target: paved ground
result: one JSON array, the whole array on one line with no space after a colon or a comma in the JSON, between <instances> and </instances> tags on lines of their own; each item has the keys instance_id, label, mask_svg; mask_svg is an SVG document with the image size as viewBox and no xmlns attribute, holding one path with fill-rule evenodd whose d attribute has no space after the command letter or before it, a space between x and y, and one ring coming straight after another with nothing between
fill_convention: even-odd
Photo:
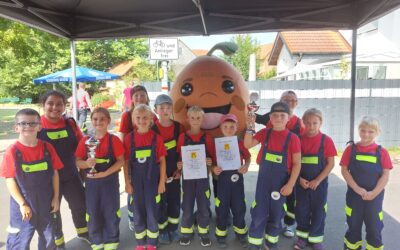
<instances>
[{"instance_id":1,"label":"paved ground","mask_svg":"<svg viewBox=\"0 0 400 250\"><path fill-rule=\"evenodd\" d=\"M327 250L338 250L342 248L343 236L346 228L345 224L344 205L346 186L340 174L340 168L337 166L330 176L329 184L328 213L326 224L325 244ZM394 250L399 249L398 239L400 230L400 164L396 164L394 169L391 173L390 181L386 190L384 205L384 220L385 226L383 233L384 241L386 250ZM80 241L75 238L75 232L70 213L66 202L64 201L61 208L62 212L64 233L67 244L67 249L80 250L91 249L88 245ZM9 215L9 196L5 186L4 179L0 179L0 250L5 249L6 234L5 230L8 224ZM133 232L129 231L127 224L126 196L121 188L121 201L122 219L120 225L120 249L134 249L135 243ZM246 196L248 207L252 203L254 196L255 190L254 190L257 177L257 165L252 165L249 172L245 177ZM293 240L282 237L279 244L281 250L292 249ZM235 242L233 233L231 232L228 239L229 249L241 249L240 245ZM6 146L10 144L13 140L0 140L0 160ZM177 244L173 244L168 246L162 246L161 249L188 249L188 247L182 247ZM191 246L191 249L202 249L198 240L196 238ZM35 237L31 244L32 249L36 249L37 241ZM249 210L247 210L246 220L250 222ZM218 249L215 243L210 249ZM211 225L212 231L215 227L214 223ZM213 244L216 240L213 236Z\"/></svg>"}]
</instances>

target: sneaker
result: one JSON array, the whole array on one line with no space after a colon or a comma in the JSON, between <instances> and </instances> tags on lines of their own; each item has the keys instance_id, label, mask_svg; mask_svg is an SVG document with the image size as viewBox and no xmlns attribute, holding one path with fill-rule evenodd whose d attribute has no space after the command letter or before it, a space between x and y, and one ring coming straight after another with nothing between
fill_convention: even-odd
<instances>
[{"instance_id":1,"label":"sneaker","mask_svg":"<svg viewBox=\"0 0 400 250\"><path fill-rule=\"evenodd\" d=\"M236 239L238 240L240 244L243 248L247 248L248 247L248 243L246 235L242 235L238 236L237 234Z\"/></svg>"},{"instance_id":2,"label":"sneaker","mask_svg":"<svg viewBox=\"0 0 400 250\"><path fill-rule=\"evenodd\" d=\"M135 247L135 250L145 250L146 248L146 247L142 245L139 245Z\"/></svg>"},{"instance_id":3,"label":"sneaker","mask_svg":"<svg viewBox=\"0 0 400 250\"><path fill-rule=\"evenodd\" d=\"M286 226L284 231L283 234L285 236L289 238L293 238L295 235L294 226Z\"/></svg>"},{"instance_id":4,"label":"sneaker","mask_svg":"<svg viewBox=\"0 0 400 250\"><path fill-rule=\"evenodd\" d=\"M222 249L223 249L227 248L226 239L227 238L217 238L218 247Z\"/></svg>"},{"instance_id":5,"label":"sneaker","mask_svg":"<svg viewBox=\"0 0 400 250\"><path fill-rule=\"evenodd\" d=\"M322 243L316 243L312 245L312 249L315 250L324 250L325 249Z\"/></svg>"},{"instance_id":6,"label":"sneaker","mask_svg":"<svg viewBox=\"0 0 400 250\"><path fill-rule=\"evenodd\" d=\"M178 232L177 231L176 229L175 231L173 231L169 232L169 235L171 242L178 242L180 238L180 236Z\"/></svg>"},{"instance_id":7,"label":"sneaker","mask_svg":"<svg viewBox=\"0 0 400 250\"><path fill-rule=\"evenodd\" d=\"M179 241L179 244L183 246L187 246L191 244L191 240L190 238L186 236L182 236Z\"/></svg>"},{"instance_id":8,"label":"sneaker","mask_svg":"<svg viewBox=\"0 0 400 250\"><path fill-rule=\"evenodd\" d=\"M87 231L86 233L79 234L78 233L77 238L85 242L90 245L91 245L91 243L89 239L89 235Z\"/></svg>"},{"instance_id":9,"label":"sneaker","mask_svg":"<svg viewBox=\"0 0 400 250\"><path fill-rule=\"evenodd\" d=\"M209 237L207 236L200 236L200 240L201 246L206 247L212 246L211 245L211 241Z\"/></svg>"},{"instance_id":10,"label":"sneaker","mask_svg":"<svg viewBox=\"0 0 400 250\"><path fill-rule=\"evenodd\" d=\"M155 246L151 245L147 245L146 249L149 250L155 250L158 248Z\"/></svg>"},{"instance_id":11,"label":"sneaker","mask_svg":"<svg viewBox=\"0 0 400 250\"><path fill-rule=\"evenodd\" d=\"M133 220L132 222L129 218L128 220L128 226L131 231L132 231L136 230L134 229L134 225Z\"/></svg>"},{"instance_id":12,"label":"sneaker","mask_svg":"<svg viewBox=\"0 0 400 250\"><path fill-rule=\"evenodd\" d=\"M171 243L170 241L169 234L166 232L162 232L164 233L160 233L160 236L159 234L158 240L160 244L164 244L167 245Z\"/></svg>"},{"instance_id":13,"label":"sneaker","mask_svg":"<svg viewBox=\"0 0 400 250\"><path fill-rule=\"evenodd\" d=\"M299 250L304 250L302 249L306 248L307 244L307 241L302 238L298 238L296 242L293 247L294 249Z\"/></svg>"}]
</instances>

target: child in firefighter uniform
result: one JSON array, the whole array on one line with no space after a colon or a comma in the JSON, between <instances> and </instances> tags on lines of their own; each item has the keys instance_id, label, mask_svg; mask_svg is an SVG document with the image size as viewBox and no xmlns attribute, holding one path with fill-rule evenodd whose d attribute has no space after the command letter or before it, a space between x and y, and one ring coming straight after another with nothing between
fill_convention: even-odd
<instances>
[{"instance_id":1,"label":"child in firefighter uniform","mask_svg":"<svg viewBox=\"0 0 400 250\"><path fill-rule=\"evenodd\" d=\"M214 166L213 169L214 174L218 177L218 194L215 199L216 211L216 227L215 234L220 248L227 248L226 239L228 232L228 215L232 210L233 218L233 229L237 238L244 248L247 246L247 227L245 221L246 206L244 190L244 183L243 174L247 173L249 165L251 160L251 156L248 149L244 148L243 141L238 141L240 160L240 165L237 170L224 170L219 166ZM222 115L220 122L220 128L225 138L226 137L231 137L236 135L238 118L233 114ZM219 154L215 154L218 161Z\"/></svg>"},{"instance_id":2,"label":"child in firefighter uniform","mask_svg":"<svg viewBox=\"0 0 400 250\"><path fill-rule=\"evenodd\" d=\"M211 246L211 241L209 237L210 211L210 188L208 175L212 164L212 160L214 153L214 146L213 141L210 136L201 131L201 127L204 117L204 112L202 108L198 106L193 106L188 109L187 115L190 128L189 130L179 136L177 149L180 154L182 152L181 147L191 145L205 145L206 152L207 174L207 178L185 180L185 175L183 175L182 188L183 195L182 204L181 232L182 236L179 241L180 245L186 246L191 244L191 240L194 233L194 205L196 200L197 210L197 227L201 245L205 247ZM178 169L182 169L183 165L181 160L178 163Z\"/></svg>"},{"instance_id":3,"label":"child in firefighter uniform","mask_svg":"<svg viewBox=\"0 0 400 250\"><path fill-rule=\"evenodd\" d=\"M129 109L122 113L120 120L119 132L120 134L120 139L124 142L125 135L133 131L135 128L132 117L132 114L135 107L140 104L144 104L149 105L150 101L146 88L142 85L134 85L130 90L131 101ZM134 231L134 226L133 219L134 221L133 208L133 198L130 194L127 197L128 221L128 225L130 230ZM157 116L153 114L153 121L157 121Z\"/></svg>"},{"instance_id":4,"label":"child in firefighter uniform","mask_svg":"<svg viewBox=\"0 0 400 250\"><path fill-rule=\"evenodd\" d=\"M85 192L83 184L77 168L74 154L79 141L82 139L82 134L74 119L70 118L64 116L66 102L66 98L64 94L54 90L50 90L41 97L41 101L44 113L41 117L41 129L38 134L38 138L52 144L60 158L64 166L59 172L60 186L59 184L60 202L63 196L67 202L72 215L72 219L77 233L77 237L85 242L90 243L88 239L88 232L87 223L85 219L86 212L85 197ZM53 215L55 235L55 243L59 249L65 249L64 235L62 229L62 223L60 210Z\"/></svg>"},{"instance_id":5,"label":"child in firefighter uniform","mask_svg":"<svg viewBox=\"0 0 400 250\"><path fill-rule=\"evenodd\" d=\"M291 90L286 90L281 95L280 101L285 103L288 105L290 114L289 119L286 125L286 127L289 131L293 133L299 137L304 133L305 129L304 123L303 123L302 119L297 116L294 112L298 104L298 100L297 96L295 92ZM283 232L283 235L289 238L295 237L295 215L296 189L296 185L292 194L286 197L285 208L285 212L284 220L285 228ZM273 128L270 120L265 127L269 128Z\"/></svg>"},{"instance_id":6,"label":"child in firefighter uniform","mask_svg":"<svg viewBox=\"0 0 400 250\"><path fill-rule=\"evenodd\" d=\"M8 148L3 157L0 170L0 176L6 178L6 184L11 196L10 201L10 224L7 229L8 233L6 248L9 250L23 250L30 249L30 242L36 230L39 236L37 249L42 250L54 250L56 247L54 240L53 224L51 219L54 212L58 211L59 207L59 180L58 171L63 165L52 145L46 142L37 139L37 134L40 129L40 116L38 112L32 109L23 109L18 111L15 117L16 124L14 129L19 135L17 141Z\"/></svg>"},{"instance_id":7,"label":"child in firefighter uniform","mask_svg":"<svg viewBox=\"0 0 400 250\"><path fill-rule=\"evenodd\" d=\"M384 190L389 178L389 173L393 166L389 155L386 149L375 143L375 139L379 135L380 131L378 120L370 116L364 116L358 127L360 142L353 143L346 148L341 159L340 164L342 168L342 174L348 186L346 197L346 205L345 210L348 228L344 240L344 249L349 250L362 250L362 226L365 222L366 240L366 250L382 250L384 247L381 232L383 228L383 214L382 205L384 197Z\"/></svg>"},{"instance_id":8,"label":"child in firefighter uniform","mask_svg":"<svg viewBox=\"0 0 400 250\"><path fill-rule=\"evenodd\" d=\"M166 162L165 157L167 153L162 137L158 135L150 129L152 125L153 118L153 114L149 106L142 104L138 104L133 111L132 117L135 128L132 132L126 135L124 140L126 165L124 165L125 185L126 192L133 195L135 237L137 243L136 250L155 250L157 245L159 232L158 224L159 212L159 207L161 199L161 194L165 192L166 172Z\"/></svg>"},{"instance_id":9,"label":"child in firefighter uniform","mask_svg":"<svg viewBox=\"0 0 400 250\"><path fill-rule=\"evenodd\" d=\"M177 242L179 239L178 227L180 214L181 190L180 178L181 174L177 167L177 163L179 156L177 152L177 141L179 136L184 130L183 126L179 123L171 119L173 105L172 104L172 100L168 95L162 94L155 99L155 113L158 114L159 118L152 127L152 129L163 138L165 146L167 150L166 163L166 172L167 176L166 187L166 191L161 196L160 208L159 229L160 230L159 241L162 244L169 244L172 242Z\"/></svg>"},{"instance_id":10,"label":"child in firefighter uniform","mask_svg":"<svg viewBox=\"0 0 400 250\"><path fill-rule=\"evenodd\" d=\"M325 221L327 209L328 176L334 166L334 158L337 154L333 141L330 137L320 132L320 128L323 120L321 111L313 108L308 110L303 114L303 119L305 126L305 133L300 137L302 154L300 177L296 189L296 208L295 206L297 227L296 232L298 239L294 245L294 249L301 250L305 248L310 243L314 250L324 250L323 244Z\"/></svg>"},{"instance_id":11,"label":"child in firefighter uniform","mask_svg":"<svg viewBox=\"0 0 400 250\"><path fill-rule=\"evenodd\" d=\"M289 108L287 104L282 102L278 102L271 105L270 117L273 128L271 129L264 128L252 136L252 129L248 129L244 137L244 147L249 148L254 147L261 142L261 147L257 157L257 161L259 168L255 199L251 207L251 215L252 219L248 235L249 249L260 249L263 241L263 235L266 230L264 248L268 250L276 249L282 225L281 220L284 214L284 205L286 196L291 194L300 172L301 153L301 148L299 138L293 133L289 131L286 127L289 117ZM254 128L254 116L248 116L248 128Z\"/></svg>"},{"instance_id":12,"label":"child in firefighter uniform","mask_svg":"<svg viewBox=\"0 0 400 250\"><path fill-rule=\"evenodd\" d=\"M92 249L97 250L99 249L110 250L118 249L119 241L120 203L118 171L122 168L124 162L124 148L122 142L115 136L108 133L107 128L111 121L110 113L104 108L98 107L93 110L91 114L91 122L95 133L93 137L85 136L79 143L75 154L78 168L85 170L86 174L85 189L87 213L86 218L88 223L89 237ZM94 149L94 153L92 156L90 151Z\"/></svg>"}]
</instances>

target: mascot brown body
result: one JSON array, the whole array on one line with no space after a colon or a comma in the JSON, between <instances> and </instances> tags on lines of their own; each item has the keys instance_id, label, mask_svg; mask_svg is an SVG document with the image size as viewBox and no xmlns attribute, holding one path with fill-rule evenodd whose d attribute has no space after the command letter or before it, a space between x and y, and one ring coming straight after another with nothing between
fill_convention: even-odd
<instances>
[{"instance_id":1,"label":"mascot brown body","mask_svg":"<svg viewBox=\"0 0 400 250\"><path fill-rule=\"evenodd\" d=\"M217 57L209 55L198 57L188 64L177 77L173 86L170 92L174 107L174 119L188 128L187 117L187 109L193 105L197 105L203 108L205 112L205 118L201 129L214 137L222 135L219 128L221 116L228 113L235 114L238 118L239 131L245 129L247 110L246 106L249 102L249 91L243 78L237 70L232 65Z\"/></svg>"}]
</instances>

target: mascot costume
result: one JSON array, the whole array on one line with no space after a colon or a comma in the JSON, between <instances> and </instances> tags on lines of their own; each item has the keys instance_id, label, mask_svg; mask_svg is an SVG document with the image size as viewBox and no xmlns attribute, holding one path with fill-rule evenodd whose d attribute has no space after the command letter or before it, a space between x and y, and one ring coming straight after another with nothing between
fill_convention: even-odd
<instances>
[{"instance_id":1,"label":"mascot costume","mask_svg":"<svg viewBox=\"0 0 400 250\"><path fill-rule=\"evenodd\" d=\"M171 90L170 95L173 101L174 111L174 119L187 127L187 109L194 105L197 105L204 109L205 115L202 126L202 130L214 137L221 136L222 134L219 128L221 116L228 113L235 114L238 119L238 131L242 131L246 128L247 106L249 102L249 92L245 82L241 75L233 66L222 59L211 55L217 49L222 50L226 55L233 54L237 49L236 43L224 42L216 45L209 51L207 55L198 57L188 64L177 77Z\"/></svg>"}]
</instances>

